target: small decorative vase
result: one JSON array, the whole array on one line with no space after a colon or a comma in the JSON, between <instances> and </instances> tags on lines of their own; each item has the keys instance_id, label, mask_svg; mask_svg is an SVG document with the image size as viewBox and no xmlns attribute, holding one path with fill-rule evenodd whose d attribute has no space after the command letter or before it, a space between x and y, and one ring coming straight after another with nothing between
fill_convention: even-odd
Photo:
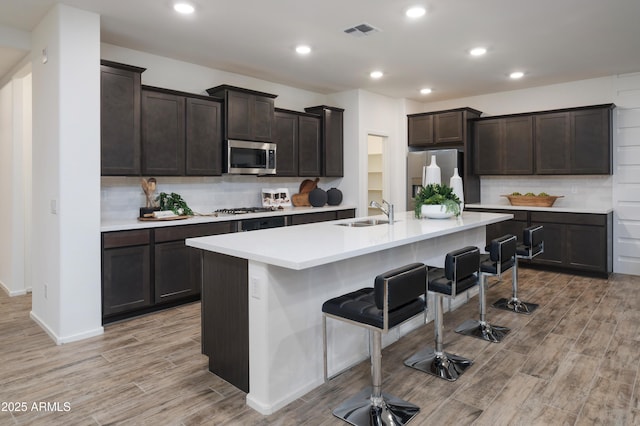
<instances>
[{"instance_id":1,"label":"small decorative vase","mask_svg":"<svg viewBox=\"0 0 640 426\"><path fill-rule=\"evenodd\" d=\"M449 185L452 189L454 193L460 200L460 212L463 212L464 202L463 182L458 173L458 168L454 168L454 174L450 179L450 183Z\"/></svg>"},{"instance_id":2,"label":"small decorative vase","mask_svg":"<svg viewBox=\"0 0 640 426\"><path fill-rule=\"evenodd\" d=\"M327 203L330 205L335 206L333 205L338 205L341 203L343 196L342 192L338 189L336 188L332 188L327 191L327 198L328 196Z\"/></svg>"},{"instance_id":3,"label":"small decorative vase","mask_svg":"<svg viewBox=\"0 0 640 426\"><path fill-rule=\"evenodd\" d=\"M426 186L430 184L441 184L441 171L439 167L436 162L436 156L432 154L431 158L431 162L429 166L423 168L423 186Z\"/></svg>"},{"instance_id":4,"label":"small decorative vase","mask_svg":"<svg viewBox=\"0 0 640 426\"><path fill-rule=\"evenodd\" d=\"M309 200L310 204L314 207L320 207L324 206L327 202L328 198L327 193L321 189L317 187L310 192L309 193Z\"/></svg>"}]
</instances>

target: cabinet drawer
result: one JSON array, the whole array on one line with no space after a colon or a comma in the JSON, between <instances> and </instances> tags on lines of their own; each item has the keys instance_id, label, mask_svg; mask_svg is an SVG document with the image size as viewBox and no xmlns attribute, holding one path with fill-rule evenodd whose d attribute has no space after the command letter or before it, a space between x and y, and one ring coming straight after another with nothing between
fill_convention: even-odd
<instances>
[{"instance_id":1,"label":"cabinet drawer","mask_svg":"<svg viewBox=\"0 0 640 426\"><path fill-rule=\"evenodd\" d=\"M103 248L106 249L117 247L125 247L149 244L150 240L150 229L142 229L144 230L120 231L103 233Z\"/></svg>"},{"instance_id":2,"label":"cabinet drawer","mask_svg":"<svg viewBox=\"0 0 640 426\"><path fill-rule=\"evenodd\" d=\"M155 243L170 241L176 241L183 240L187 238L191 238L204 236L221 234L233 232L233 221L222 222L205 224L190 225L172 226L155 229Z\"/></svg>"},{"instance_id":3,"label":"cabinet drawer","mask_svg":"<svg viewBox=\"0 0 640 426\"><path fill-rule=\"evenodd\" d=\"M607 222L607 215L601 214L591 214L569 213L541 212L531 212L531 223L553 223L570 224L583 225L602 226L606 226Z\"/></svg>"},{"instance_id":4,"label":"cabinet drawer","mask_svg":"<svg viewBox=\"0 0 640 426\"><path fill-rule=\"evenodd\" d=\"M336 212L323 212L303 214L295 215L291 216L291 225L297 225L311 223L326 221L336 220Z\"/></svg>"},{"instance_id":5,"label":"cabinet drawer","mask_svg":"<svg viewBox=\"0 0 640 426\"><path fill-rule=\"evenodd\" d=\"M346 210L341 210L336 212L337 214L337 219L344 219L355 218L355 209L350 209Z\"/></svg>"},{"instance_id":6,"label":"cabinet drawer","mask_svg":"<svg viewBox=\"0 0 640 426\"><path fill-rule=\"evenodd\" d=\"M520 210L513 210L503 209L505 210L497 209L486 209L466 208L467 211L482 212L494 213L507 214L513 214L513 219L511 220L517 221L521 221L528 222L528 212Z\"/></svg>"}]
</instances>

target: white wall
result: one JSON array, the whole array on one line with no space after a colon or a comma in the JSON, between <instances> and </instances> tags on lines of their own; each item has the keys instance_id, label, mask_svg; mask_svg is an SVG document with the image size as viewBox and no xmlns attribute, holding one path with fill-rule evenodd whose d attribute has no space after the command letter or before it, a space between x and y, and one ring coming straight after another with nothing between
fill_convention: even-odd
<instances>
[{"instance_id":1,"label":"white wall","mask_svg":"<svg viewBox=\"0 0 640 426\"><path fill-rule=\"evenodd\" d=\"M13 196L13 153L15 149L13 141L13 82L11 82L0 89L0 193L7 194L10 200ZM3 287L11 295L14 284L13 253L13 218L12 209L8 208L0 209L0 287Z\"/></svg>"},{"instance_id":2,"label":"white wall","mask_svg":"<svg viewBox=\"0 0 640 426\"><path fill-rule=\"evenodd\" d=\"M56 343L64 343L102 333L101 318L101 304L100 219L97 213L100 209L100 81L99 77L100 39L99 15L57 4L34 29L32 43L33 93L36 98L33 107L33 231L37 243L33 247L33 277L32 318L44 328ZM41 56L44 48L48 53L48 60L45 64Z\"/></svg>"}]
</instances>

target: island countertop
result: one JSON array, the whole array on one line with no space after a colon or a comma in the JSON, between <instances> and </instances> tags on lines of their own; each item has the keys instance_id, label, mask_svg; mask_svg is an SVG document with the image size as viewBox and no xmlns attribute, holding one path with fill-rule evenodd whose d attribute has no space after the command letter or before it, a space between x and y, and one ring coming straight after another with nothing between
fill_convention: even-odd
<instances>
[{"instance_id":1,"label":"island countertop","mask_svg":"<svg viewBox=\"0 0 640 426\"><path fill-rule=\"evenodd\" d=\"M186 239L186 245L197 248L295 270L302 270L358 256L487 225L510 219L514 216L508 214L486 213L464 211L459 218L439 219L416 219L413 212L397 213L393 224L384 224L362 227L341 226L338 224L363 220L363 218L350 219L241 233L235 233ZM385 215L378 215L375 219L386 219Z\"/></svg>"}]
</instances>

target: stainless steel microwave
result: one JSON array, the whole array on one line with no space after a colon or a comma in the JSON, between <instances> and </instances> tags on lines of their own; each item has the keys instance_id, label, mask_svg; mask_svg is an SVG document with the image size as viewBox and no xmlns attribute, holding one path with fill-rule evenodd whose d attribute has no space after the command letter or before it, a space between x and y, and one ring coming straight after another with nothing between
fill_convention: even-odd
<instances>
[{"instance_id":1,"label":"stainless steel microwave","mask_svg":"<svg viewBox=\"0 0 640 426\"><path fill-rule=\"evenodd\" d=\"M245 174L268 175L276 174L276 144L270 143L257 142L233 140L226 140L226 154L225 159L224 172L230 174Z\"/></svg>"}]
</instances>

